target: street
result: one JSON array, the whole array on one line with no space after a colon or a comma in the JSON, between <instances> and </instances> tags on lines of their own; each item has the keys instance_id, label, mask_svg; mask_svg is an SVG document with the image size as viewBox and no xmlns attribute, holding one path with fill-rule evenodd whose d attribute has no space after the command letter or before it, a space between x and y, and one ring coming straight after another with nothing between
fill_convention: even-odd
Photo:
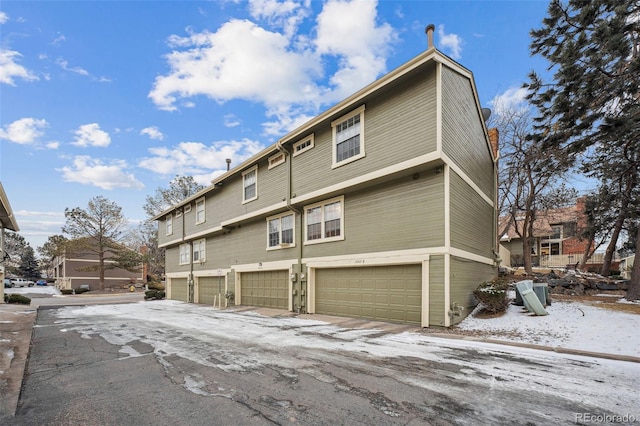
<instances>
[{"instance_id":1,"label":"street","mask_svg":"<svg viewBox=\"0 0 640 426\"><path fill-rule=\"evenodd\" d=\"M327 322L328 317L302 315L298 317L285 311L223 310L171 301L126 304L40 308L33 336L31 353L16 414L9 424L86 425L185 425L226 424L382 425L575 424L581 414L617 416L631 424L639 418L637 390L640 368L637 363L598 359L476 342L436 338L421 333L420 329L350 320L351 327L337 326Z\"/></svg>"}]
</instances>

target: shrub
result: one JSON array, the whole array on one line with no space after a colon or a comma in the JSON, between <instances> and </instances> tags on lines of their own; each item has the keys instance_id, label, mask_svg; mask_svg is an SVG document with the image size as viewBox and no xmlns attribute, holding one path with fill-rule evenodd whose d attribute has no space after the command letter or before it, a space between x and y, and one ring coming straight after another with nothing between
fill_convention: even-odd
<instances>
[{"instance_id":1,"label":"shrub","mask_svg":"<svg viewBox=\"0 0 640 426\"><path fill-rule=\"evenodd\" d=\"M5 303L14 304L21 304L30 305L31 301L32 300L28 297L18 294L5 294L4 298L5 302Z\"/></svg>"},{"instance_id":2,"label":"shrub","mask_svg":"<svg viewBox=\"0 0 640 426\"><path fill-rule=\"evenodd\" d=\"M61 294L65 295L74 294L74 290L72 289L62 289L60 290Z\"/></svg>"},{"instance_id":3,"label":"shrub","mask_svg":"<svg viewBox=\"0 0 640 426\"><path fill-rule=\"evenodd\" d=\"M149 290L164 290L165 288L163 284L159 282L149 282L147 285Z\"/></svg>"},{"instance_id":4,"label":"shrub","mask_svg":"<svg viewBox=\"0 0 640 426\"><path fill-rule=\"evenodd\" d=\"M165 291L161 290L149 290L145 291L145 300L157 300L164 299L165 297Z\"/></svg>"},{"instance_id":5,"label":"shrub","mask_svg":"<svg viewBox=\"0 0 640 426\"><path fill-rule=\"evenodd\" d=\"M75 294L80 294L90 291L89 289L85 288L78 288L76 289L75 290Z\"/></svg>"},{"instance_id":6,"label":"shrub","mask_svg":"<svg viewBox=\"0 0 640 426\"><path fill-rule=\"evenodd\" d=\"M509 300L507 291L508 289L508 282L504 279L498 278L491 281L486 281L479 285L473 293L477 300L484 305L484 308L488 311L494 313L504 312L509 305Z\"/></svg>"}]
</instances>

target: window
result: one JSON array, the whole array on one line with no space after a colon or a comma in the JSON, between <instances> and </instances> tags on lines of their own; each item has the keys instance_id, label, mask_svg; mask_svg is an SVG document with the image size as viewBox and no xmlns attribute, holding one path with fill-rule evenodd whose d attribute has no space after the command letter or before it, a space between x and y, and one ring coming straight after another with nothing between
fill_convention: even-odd
<instances>
[{"instance_id":1,"label":"window","mask_svg":"<svg viewBox=\"0 0 640 426\"><path fill-rule=\"evenodd\" d=\"M166 235L172 235L173 233L173 219L171 215L167 215L165 219L166 231Z\"/></svg>"},{"instance_id":2,"label":"window","mask_svg":"<svg viewBox=\"0 0 640 426\"><path fill-rule=\"evenodd\" d=\"M309 137L293 145L293 155L294 157L314 147L314 134L311 134Z\"/></svg>"},{"instance_id":3,"label":"window","mask_svg":"<svg viewBox=\"0 0 640 426\"><path fill-rule=\"evenodd\" d=\"M562 230L563 226L561 225L551 225L552 233L549 237L549 239L561 239L562 237Z\"/></svg>"},{"instance_id":4,"label":"window","mask_svg":"<svg viewBox=\"0 0 640 426\"><path fill-rule=\"evenodd\" d=\"M344 239L344 220L343 197L330 200L323 203L305 207L305 221L306 225L305 234L305 239L306 243L326 242Z\"/></svg>"},{"instance_id":5,"label":"window","mask_svg":"<svg viewBox=\"0 0 640 426\"><path fill-rule=\"evenodd\" d=\"M284 153L280 153L274 155L270 157L268 161L269 165L268 168L271 169L285 162L285 157Z\"/></svg>"},{"instance_id":6,"label":"window","mask_svg":"<svg viewBox=\"0 0 640 426\"><path fill-rule=\"evenodd\" d=\"M362 106L353 112L333 122L332 121L333 133L333 167L337 167L358 159L364 157L364 113L365 107Z\"/></svg>"},{"instance_id":7,"label":"window","mask_svg":"<svg viewBox=\"0 0 640 426\"><path fill-rule=\"evenodd\" d=\"M189 264L190 262L190 246L187 244L181 244L179 248L179 264L182 265Z\"/></svg>"},{"instance_id":8,"label":"window","mask_svg":"<svg viewBox=\"0 0 640 426\"><path fill-rule=\"evenodd\" d=\"M286 214L284 215L267 218L268 230L268 249L278 248L293 247L294 245L294 218L293 214Z\"/></svg>"},{"instance_id":9,"label":"window","mask_svg":"<svg viewBox=\"0 0 640 426\"><path fill-rule=\"evenodd\" d=\"M191 210L191 204L188 204L183 207L183 209L185 214L190 212Z\"/></svg>"},{"instance_id":10,"label":"window","mask_svg":"<svg viewBox=\"0 0 640 426\"><path fill-rule=\"evenodd\" d=\"M257 166L254 167L243 173L243 203L245 203L257 199Z\"/></svg>"},{"instance_id":11,"label":"window","mask_svg":"<svg viewBox=\"0 0 640 426\"><path fill-rule=\"evenodd\" d=\"M193 244L193 263L198 262L203 263L206 259L206 239L200 239L202 240L195 241Z\"/></svg>"},{"instance_id":12,"label":"window","mask_svg":"<svg viewBox=\"0 0 640 426\"><path fill-rule=\"evenodd\" d=\"M195 207L196 217L196 224L204 223L205 221L205 200L206 199L202 198L198 200L197 199Z\"/></svg>"}]
</instances>

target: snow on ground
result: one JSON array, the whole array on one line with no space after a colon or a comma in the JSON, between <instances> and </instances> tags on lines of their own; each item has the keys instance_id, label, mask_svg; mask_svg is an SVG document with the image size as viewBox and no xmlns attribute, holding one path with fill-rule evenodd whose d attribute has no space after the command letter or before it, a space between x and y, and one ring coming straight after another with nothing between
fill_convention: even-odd
<instances>
[{"instance_id":1,"label":"snow on ground","mask_svg":"<svg viewBox=\"0 0 640 426\"><path fill-rule=\"evenodd\" d=\"M555 301L545 309L550 314L546 316L536 316L528 313L522 306L510 305L505 315L497 318L477 318L473 313L457 326L461 330L478 332L485 338L535 344L554 347L640 357L640 340L637 333L640 328L640 315L614 311L574 301ZM621 299L620 303L630 303Z\"/></svg>"},{"instance_id":2,"label":"snow on ground","mask_svg":"<svg viewBox=\"0 0 640 426\"><path fill-rule=\"evenodd\" d=\"M4 291L5 294L19 294L26 295L31 294L46 295L50 295L54 297L61 296L60 291L56 287L52 286L34 286L32 287L23 287L5 288Z\"/></svg>"}]
</instances>

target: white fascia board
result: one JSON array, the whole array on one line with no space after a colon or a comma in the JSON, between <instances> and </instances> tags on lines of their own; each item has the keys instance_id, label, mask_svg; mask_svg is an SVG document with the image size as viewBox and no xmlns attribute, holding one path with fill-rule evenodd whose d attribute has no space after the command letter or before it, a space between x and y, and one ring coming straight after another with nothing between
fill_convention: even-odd
<instances>
[{"instance_id":1,"label":"white fascia board","mask_svg":"<svg viewBox=\"0 0 640 426\"><path fill-rule=\"evenodd\" d=\"M494 266L494 259L479 255L463 250L457 248L451 247L450 250L450 255L467 260L469 260L489 265Z\"/></svg>"},{"instance_id":2,"label":"white fascia board","mask_svg":"<svg viewBox=\"0 0 640 426\"><path fill-rule=\"evenodd\" d=\"M392 265L421 263L426 260L431 256L446 253L445 247L432 247L434 248L414 249L383 252L365 253L356 253L344 255L309 258L303 258L301 262L308 266L306 267L319 268L354 267L384 265Z\"/></svg>"},{"instance_id":3,"label":"white fascia board","mask_svg":"<svg viewBox=\"0 0 640 426\"><path fill-rule=\"evenodd\" d=\"M226 227L231 226L237 223L252 219L257 217L268 216L272 212L282 209L287 209L287 203L283 201L252 212L248 213L244 215L235 217L231 219L221 222L221 227Z\"/></svg>"},{"instance_id":4,"label":"white fascia board","mask_svg":"<svg viewBox=\"0 0 640 426\"><path fill-rule=\"evenodd\" d=\"M484 201L492 207L494 207L494 201L489 197L471 180L467 174L462 171L446 154L442 153L442 157L445 163L454 171L479 195L483 198Z\"/></svg>"}]
</instances>

